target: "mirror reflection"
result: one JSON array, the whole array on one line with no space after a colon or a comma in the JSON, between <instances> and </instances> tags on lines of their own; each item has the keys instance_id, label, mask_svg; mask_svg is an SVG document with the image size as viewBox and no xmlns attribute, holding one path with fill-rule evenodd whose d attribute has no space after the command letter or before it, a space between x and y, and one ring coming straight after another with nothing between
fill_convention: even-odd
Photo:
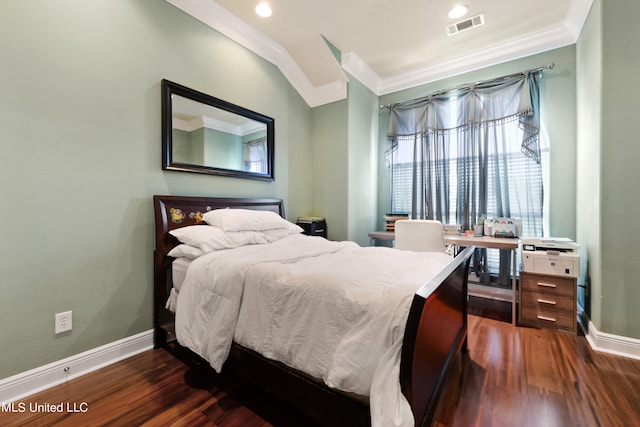
<instances>
[{"instance_id":1,"label":"mirror reflection","mask_svg":"<svg viewBox=\"0 0 640 427\"><path fill-rule=\"evenodd\" d=\"M164 109L163 114L163 169L272 180L273 176L273 119L167 81L163 80Z\"/></svg>"}]
</instances>

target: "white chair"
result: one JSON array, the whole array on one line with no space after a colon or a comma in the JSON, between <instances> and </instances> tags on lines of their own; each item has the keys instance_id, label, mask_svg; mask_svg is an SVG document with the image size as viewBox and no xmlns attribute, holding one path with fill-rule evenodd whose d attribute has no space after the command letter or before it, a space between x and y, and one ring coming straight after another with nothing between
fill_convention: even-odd
<instances>
[{"instance_id":1,"label":"white chair","mask_svg":"<svg viewBox=\"0 0 640 427\"><path fill-rule=\"evenodd\" d=\"M446 252L442 224L440 221L428 220L399 220L395 222L395 241L394 248L402 250L422 251L429 252Z\"/></svg>"}]
</instances>

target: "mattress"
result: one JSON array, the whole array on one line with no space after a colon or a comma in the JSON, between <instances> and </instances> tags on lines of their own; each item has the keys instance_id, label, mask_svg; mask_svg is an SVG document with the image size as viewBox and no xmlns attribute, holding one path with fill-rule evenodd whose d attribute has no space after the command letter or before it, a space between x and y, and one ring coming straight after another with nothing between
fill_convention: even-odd
<instances>
[{"instance_id":1,"label":"mattress","mask_svg":"<svg viewBox=\"0 0 640 427\"><path fill-rule=\"evenodd\" d=\"M173 286L177 292L179 292L186 277L187 270L189 266L193 260L185 257L181 257L175 259L172 263L172 280Z\"/></svg>"},{"instance_id":2,"label":"mattress","mask_svg":"<svg viewBox=\"0 0 640 427\"><path fill-rule=\"evenodd\" d=\"M178 257L172 263L171 271L173 288L170 291L169 296L164 307L172 312L176 312L177 301L180 290L186 278L188 269L193 260L185 257Z\"/></svg>"},{"instance_id":3,"label":"mattress","mask_svg":"<svg viewBox=\"0 0 640 427\"><path fill-rule=\"evenodd\" d=\"M209 361L213 368L220 372L233 341L324 381L329 387L369 397L372 409L373 426L413 425L411 410L400 389L399 366L404 328L414 292L441 271L452 259L447 254L408 252L379 247L363 248L352 242L333 242L317 237L293 235L266 245L253 245L209 253L193 261L177 296L176 317L176 333L179 342Z\"/></svg>"}]
</instances>

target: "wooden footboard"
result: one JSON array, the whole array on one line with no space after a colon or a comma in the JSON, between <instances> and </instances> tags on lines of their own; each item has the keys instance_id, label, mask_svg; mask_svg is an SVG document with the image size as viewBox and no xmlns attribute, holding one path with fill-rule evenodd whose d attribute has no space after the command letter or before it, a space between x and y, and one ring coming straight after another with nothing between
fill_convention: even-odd
<instances>
[{"instance_id":1,"label":"wooden footboard","mask_svg":"<svg viewBox=\"0 0 640 427\"><path fill-rule=\"evenodd\" d=\"M452 263L418 291L414 297L408 318L404 337L400 369L400 380L403 393L410 403L417 426L427 426L433 424L442 395L457 355L466 348L467 318L467 282L470 259L473 252L473 247L468 247L454 259Z\"/></svg>"},{"instance_id":2,"label":"wooden footboard","mask_svg":"<svg viewBox=\"0 0 640 427\"><path fill-rule=\"evenodd\" d=\"M454 259L452 263L416 293L408 316L403 345L400 372L401 389L411 405L417 426L432 425L440 401L456 357L466 345L467 319L467 279L470 257L474 248L467 248ZM370 426L368 403L359 398L330 389L322 383L283 365L266 359L256 353L234 344L225 367L296 407L306 415L321 423L332 426ZM154 257L154 311L155 345L166 349L177 355L186 353L177 343L173 334L174 315L164 308L171 286L171 258L166 255L178 242L168 232L173 229L200 223L202 213L212 209L235 208L270 210L284 216L283 202L276 199L240 199L168 196L154 196L156 227L156 245Z\"/></svg>"}]
</instances>

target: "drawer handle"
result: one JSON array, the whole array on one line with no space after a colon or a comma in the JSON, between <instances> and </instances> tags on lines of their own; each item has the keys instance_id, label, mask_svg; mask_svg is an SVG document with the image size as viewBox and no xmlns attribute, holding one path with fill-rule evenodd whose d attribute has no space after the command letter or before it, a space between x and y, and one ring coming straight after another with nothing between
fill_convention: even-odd
<instances>
[{"instance_id":1,"label":"drawer handle","mask_svg":"<svg viewBox=\"0 0 640 427\"><path fill-rule=\"evenodd\" d=\"M538 315L537 317L540 321L541 320L552 322L556 322L556 319L554 318L543 316Z\"/></svg>"},{"instance_id":2,"label":"drawer handle","mask_svg":"<svg viewBox=\"0 0 640 427\"><path fill-rule=\"evenodd\" d=\"M537 282L537 285L543 287L552 288L556 288L557 286L556 284L541 282Z\"/></svg>"},{"instance_id":3,"label":"drawer handle","mask_svg":"<svg viewBox=\"0 0 640 427\"><path fill-rule=\"evenodd\" d=\"M539 303L551 305L556 305L556 301L541 299L537 299L538 304Z\"/></svg>"}]
</instances>

